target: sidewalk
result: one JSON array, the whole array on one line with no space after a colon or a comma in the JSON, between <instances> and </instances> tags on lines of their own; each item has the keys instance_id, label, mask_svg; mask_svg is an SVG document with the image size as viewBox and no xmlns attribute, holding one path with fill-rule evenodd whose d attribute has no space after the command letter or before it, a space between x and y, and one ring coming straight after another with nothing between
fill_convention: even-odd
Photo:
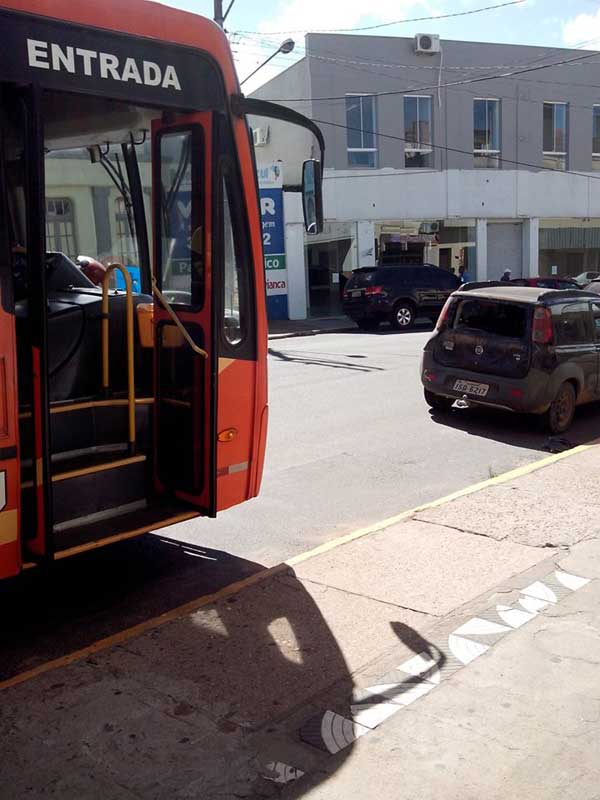
<instances>
[{"instance_id":1,"label":"sidewalk","mask_svg":"<svg viewBox=\"0 0 600 800\"><path fill-rule=\"evenodd\" d=\"M104 641L36 676L4 683L1 696L0 733L4 746L0 777L12 797L103 798L281 798L409 800L511 800L518 797L589 800L600 797L600 545L597 491L600 449L593 447L555 456L452 498L360 531L252 577L239 586Z\"/></svg>"},{"instance_id":2,"label":"sidewalk","mask_svg":"<svg viewBox=\"0 0 600 800\"><path fill-rule=\"evenodd\" d=\"M352 320L345 316L339 316L335 317L313 318L301 320L273 320L269 321L269 339L277 339L304 336L316 335L320 333L324 333L353 330L358 330L356 325Z\"/></svg>"}]
</instances>

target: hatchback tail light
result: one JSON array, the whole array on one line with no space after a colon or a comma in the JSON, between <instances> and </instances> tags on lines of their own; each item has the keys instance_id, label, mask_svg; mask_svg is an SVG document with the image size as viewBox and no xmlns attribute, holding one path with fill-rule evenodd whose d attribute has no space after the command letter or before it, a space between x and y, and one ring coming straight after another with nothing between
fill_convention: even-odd
<instances>
[{"instance_id":1,"label":"hatchback tail light","mask_svg":"<svg viewBox=\"0 0 600 800\"><path fill-rule=\"evenodd\" d=\"M453 301L453 297L449 297L446 301L438 318L436 325L436 331L441 331L446 325L447 320L450 307Z\"/></svg>"},{"instance_id":2,"label":"hatchback tail light","mask_svg":"<svg viewBox=\"0 0 600 800\"><path fill-rule=\"evenodd\" d=\"M369 296L376 295L385 295L384 287L379 285L380 286L370 286L365 288L365 295Z\"/></svg>"},{"instance_id":3,"label":"hatchback tail light","mask_svg":"<svg viewBox=\"0 0 600 800\"><path fill-rule=\"evenodd\" d=\"M532 341L537 344L547 345L553 343L552 315L550 309L542 306L537 306L534 311L532 334Z\"/></svg>"}]
</instances>

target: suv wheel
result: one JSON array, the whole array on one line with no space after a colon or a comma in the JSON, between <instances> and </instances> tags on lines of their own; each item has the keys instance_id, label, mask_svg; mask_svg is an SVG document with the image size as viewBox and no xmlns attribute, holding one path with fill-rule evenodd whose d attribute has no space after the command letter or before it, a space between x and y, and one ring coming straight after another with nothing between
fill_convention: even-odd
<instances>
[{"instance_id":1,"label":"suv wheel","mask_svg":"<svg viewBox=\"0 0 600 800\"><path fill-rule=\"evenodd\" d=\"M424 395L426 403L434 410L445 412L450 410L454 403L454 399L436 394L424 388Z\"/></svg>"},{"instance_id":2,"label":"suv wheel","mask_svg":"<svg viewBox=\"0 0 600 800\"><path fill-rule=\"evenodd\" d=\"M405 330L409 329L413 326L415 319L415 308L409 301L400 301L395 307L390 320L393 327L397 330Z\"/></svg>"},{"instance_id":3,"label":"suv wheel","mask_svg":"<svg viewBox=\"0 0 600 800\"><path fill-rule=\"evenodd\" d=\"M565 382L560 387L555 398L546 413L546 424L551 433L556 434L564 433L571 425L575 413L576 399L575 391L571 383Z\"/></svg>"},{"instance_id":4,"label":"suv wheel","mask_svg":"<svg viewBox=\"0 0 600 800\"><path fill-rule=\"evenodd\" d=\"M380 321L377 319L362 319L357 321L357 324L360 329L364 331L375 331L379 327Z\"/></svg>"}]
</instances>

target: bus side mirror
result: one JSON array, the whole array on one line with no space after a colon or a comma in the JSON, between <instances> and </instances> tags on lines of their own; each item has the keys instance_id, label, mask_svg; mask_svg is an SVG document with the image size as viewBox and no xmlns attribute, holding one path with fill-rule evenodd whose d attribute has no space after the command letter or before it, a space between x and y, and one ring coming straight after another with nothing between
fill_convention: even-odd
<instances>
[{"instance_id":1,"label":"bus side mirror","mask_svg":"<svg viewBox=\"0 0 600 800\"><path fill-rule=\"evenodd\" d=\"M303 210L305 229L308 234L316 234L321 232L323 228L322 176L320 161L312 159L303 162L302 179L302 194Z\"/></svg>"}]
</instances>

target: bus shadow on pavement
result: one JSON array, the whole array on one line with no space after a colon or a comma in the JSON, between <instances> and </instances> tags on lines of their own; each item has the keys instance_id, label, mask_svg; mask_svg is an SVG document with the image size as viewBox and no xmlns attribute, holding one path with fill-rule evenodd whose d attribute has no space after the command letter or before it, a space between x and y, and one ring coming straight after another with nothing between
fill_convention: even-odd
<instances>
[{"instance_id":1,"label":"bus shadow on pavement","mask_svg":"<svg viewBox=\"0 0 600 800\"><path fill-rule=\"evenodd\" d=\"M291 570L273 575L126 640L122 640L14 687L3 694L0 736L9 746L3 757L5 779L21 797L25 783L36 797L50 781L57 797L82 797L82 786L95 787L89 797L121 797L123 788L139 797L272 797L279 789L268 777L287 765L313 774L325 754L298 741L296 732L315 699L339 683L352 687L352 677L342 650L319 605ZM126 559L97 553L94 567L80 565L45 577L38 594L38 631L30 616L36 609L16 609L22 623L20 643L16 642L17 624L11 624L12 638L1 643L3 654L18 644L29 653L28 665L43 650L56 656L93 637L76 630L91 627L95 637L132 622L150 600L153 613L191 598L179 586L162 584L162 601L146 594L143 584L157 568L145 568L130 573ZM204 570L225 554L197 548L196 596ZM115 571L104 574L104 594L97 598L102 572L111 564ZM351 742L338 756L338 764L352 752ZM156 545L158 554L174 545L163 541ZM188 572L179 573L180 582L194 583ZM249 563L245 568L250 575L259 565ZM112 623L105 612L110 605Z\"/></svg>"},{"instance_id":2,"label":"bus shadow on pavement","mask_svg":"<svg viewBox=\"0 0 600 800\"><path fill-rule=\"evenodd\" d=\"M513 446L547 452L557 452L554 446L559 446L559 451L594 441L600 437L600 404L596 403L578 407L571 428L560 437L554 437L544 429L541 419L534 415L519 414L488 408L474 406L466 409L453 408L448 412L440 412L430 409L429 414L434 423L462 431L471 436L476 436L489 439Z\"/></svg>"},{"instance_id":3,"label":"bus shadow on pavement","mask_svg":"<svg viewBox=\"0 0 600 800\"><path fill-rule=\"evenodd\" d=\"M0 626L0 680L87 646L98 640L145 621L263 570L264 566L218 550L213 550L182 542L157 534L149 534L56 562L46 569L32 569L0 585L0 604L12 612L3 616Z\"/></svg>"}]
</instances>

